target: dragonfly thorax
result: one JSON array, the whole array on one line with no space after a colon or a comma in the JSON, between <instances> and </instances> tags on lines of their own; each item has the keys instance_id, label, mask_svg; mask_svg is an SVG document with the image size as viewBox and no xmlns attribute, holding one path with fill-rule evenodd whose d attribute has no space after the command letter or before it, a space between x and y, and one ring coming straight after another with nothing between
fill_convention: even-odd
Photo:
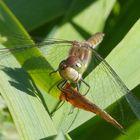
<instances>
[{"instance_id":1,"label":"dragonfly thorax","mask_svg":"<svg viewBox=\"0 0 140 140\"><path fill-rule=\"evenodd\" d=\"M79 60L80 59L74 56L69 56L67 59L62 61L59 66L59 72L62 77L63 78L72 82L76 83L81 79L83 71L84 71L84 67L83 63Z\"/></svg>"},{"instance_id":2,"label":"dragonfly thorax","mask_svg":"<svg viewBox=\"0 0 140 140\"><path fill-rule=\"evenodd\" d=\"M92 44L90 42L86 41L81 42L77 41L73 41L72 45L76 47L82 47L90 49L92 46Z\"/></svg>"}]
</instances>

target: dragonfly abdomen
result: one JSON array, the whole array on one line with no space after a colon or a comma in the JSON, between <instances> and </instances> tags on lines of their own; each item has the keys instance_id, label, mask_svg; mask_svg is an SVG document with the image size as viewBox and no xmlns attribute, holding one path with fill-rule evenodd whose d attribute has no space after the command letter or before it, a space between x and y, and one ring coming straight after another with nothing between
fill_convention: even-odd
<instances>
[{"instance_id":1,"label":"dragonfly abdomen","mask_svg":"<svg viewBox=\"0 0 140 140\"><path fill-rule=\"evenodd\" d=\"M65 94L62 94L60 97L61 100L66 100L72 104L74 106L80 108L84 110L89 111L96 114L105 120L110 123L117 128L122 131L123 131L123 126L116 120L106 112L96 105L91 102L86 98L83 96L76 90L68 84L66 85L66 89L69 89L65 91Z\"/></svg>"},{"instance_id":2,"label":"dragonfly abdomen","mask_svg":"<svg viewBox=\"0 0 140 140\"><path fill-rule=\"evenodd\" d=\"M99 32L95 34L86 41L91 44L90 48L91 46L94 50L96 47L97 46L102 42L104 35L104 33Z\"/></svg>"}]
</instances>

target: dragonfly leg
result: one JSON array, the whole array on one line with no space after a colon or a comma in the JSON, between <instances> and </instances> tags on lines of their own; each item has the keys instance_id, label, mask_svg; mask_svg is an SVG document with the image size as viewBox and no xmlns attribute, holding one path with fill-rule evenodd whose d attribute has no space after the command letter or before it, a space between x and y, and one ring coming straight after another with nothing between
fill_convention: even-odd
<instances>
[{"instance_id":1,"label":"dragonfly leg","mask_svg":"<svg viewBox=\"0 0 140 140\"><path fill-rule=\"evenodd\" d=\"M61 91L64 92L62 91L66 90L64 87L67 82L67 80L62 80L62 82L61 80L59 84L58 82L57 88Z\"/></svg>"},{"instance_id":2,"label":"dragonfly leg","mask_svg":"<svg viewBox=\"0 0 140 140\"><path fill-rule=\"evenodd\" d=\"M68 90L64 88L64 87L67 82L67 80L62 80L61 82L60 80L60 83L58 83L57 87L62 93L66 98L64 91ZM67 98L66 99L67 101Z\"/></svg>"},{"instance_id":3,"label":"dragonfly leg","mask_svg":"<svg viewBox=\"0 0 140 140\"><path fill-rule=\"evenodd\" d=\"M80 91L80 83L76 83L77 92L78 91Z\"/></svg>"},{"instance_id":4,"label":"dragonfly leg","mask_svg":"<svg viewBox=\"0 0 140 140\"><path fill-rule=\"evenodd\" d=\"M58 72L58 68L57 70L50 72L49 75L51 75L57 72Z\"/></svg>"},{"instance_id":5,"label":"dragonfly leg","mask_svg":"<svg viewBox=\"0 0 140 140\"><path fill-rule=\"evenodd\" d=\"M69 115L73 113L75 108L74 106L71 106L70 110L68 114Z\"/></svg>"},{"instance_id":6,"label":"dragonfly leg","mask_svg":"<svg viewBox=\"0 0 140 140\"><path fill-rule=\"evenodd\" d=\"M62 90L62 94L66 97L65 98L67 102L67 97L65 93L65 90L67 92L71 92L70 89L66 89L65 86L67 82L67 80L62 80L57 86L57 87L61 92Z\"/></svg>"},{"instance_id":7,"label":"dragonfly leg","mask_svg":"<svg viewBox=\"0 0 140 140\"><path fill-rule=\"evenodd\" d=\"M59 109L61 108L65 101L59 101L56 106L52 111L50 114L52 116L54 116L55 112Z\"/></svg>"},{"instance_id":8,"label":"dragonfly leg","mask_svg":"<svg viewBox=\"0 0 140 140\"><path fill-rule=\"evenodd\" d=\"M86 92L83 96L87 95L87 93L88 93L90 89L90 85L87 83L82 79L81 81L85 84L88 88Z\"/></svg>"}]
</instances>

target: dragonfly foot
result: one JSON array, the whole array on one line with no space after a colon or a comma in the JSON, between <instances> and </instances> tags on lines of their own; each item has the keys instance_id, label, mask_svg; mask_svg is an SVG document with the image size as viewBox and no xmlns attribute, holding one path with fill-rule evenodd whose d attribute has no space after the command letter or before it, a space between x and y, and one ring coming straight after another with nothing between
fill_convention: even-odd
<instances>
[{"instance_id":1,"label":"dragonfly foot","mask_svg":"<svg viewBox=\"0 0 140 140\"><path fill-rule=\"evenodd\" d=\"M75 107L73 106L72 105L68 114L69 115L71 115L74 111Z\"/></svg>"},{"instance_id":2,"label":"dragonfly foot","mask_svg":"<svg viewBox=\"0 0 140 140\"><path fill-rule=\"evenodd\" d=\"M90 89L90 85L87 83L82 79L81 81L86 85L88 89L87 89L86 93L85 93L81 95L86 96L88 93Z\"/></svg>"},{"instance_id":3,"label":"dragonfly foot","mask_svg":"<svg viewBox=\"0 0 140 140\"><path fill-rule=\"evenodd\" d=\"M56 111L62 107L65 102L63 101L59 101L56 106L50 113L51 117L53 117Z\"/></svg>"},{"instance_id":4,"label":"dragonfly foot","mask_svg":"<svg viewBox=\"0 0 140 140\"><path fill-rule=\"evenodd\" d=\"M58 72L58 70L56 70L49 73L50 77L51 75Z\"/></svg>"}]
</instances>

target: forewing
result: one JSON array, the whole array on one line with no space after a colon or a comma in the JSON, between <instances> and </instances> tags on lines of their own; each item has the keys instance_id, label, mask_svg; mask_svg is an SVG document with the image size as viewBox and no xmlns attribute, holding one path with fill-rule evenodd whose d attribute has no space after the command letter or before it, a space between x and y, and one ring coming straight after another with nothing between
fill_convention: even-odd
<instances>
[{"instance_id":1,"label":"forewing","mask_svg":"<svg viewBox=\"0 0 140 140\"><path fill-rule=\"evenodd\" d=\"M60 62L67 57L69 50L71 46L71 42L65 40L50 38L41 42L34 43L32 39L21 36L13 36L15 35L8 37L5 41L1 41L0 52L0 60L1 70L2 74L3 72L8 75L10 74L11 79L7 82L12 86L16 88L20 88L24 86L21 85L27 85L21 80L17 80L20 79L20 74L16 76L19 78L12 77L12 72L15 72L20 71L20 68L14 68L14 64L12 63L16 60L14 59L16 58L30 75L30 79L26 79L30 81L34 80L33 81L33 89L36 88L41 87L45 93L43 93L44 98L45 97L50 95L46 95L47 92L52 95L54 94L58 94L59 91L56 86L61 79L59 76L57 79L58 74L49 75L49 73L53 71L52 67L56 70ZM75 113L70 112L71 108L68 104L67 102L63 107L59 109L53 117L56 125L58 129L63 129L66 133L69 129L73 123L75 116L76 113L77 115L77 109ZM52 107L55 103L56 100L52 97L51 102L48 97L47 99L46 97L46 103L49 110L51 112ZM33 90L28 87L27 86L24 90L30 91ZM34 94L38 94L35 90ZM37 49L38 51L35 50ZM40 53L37 52L39 51ZM52 66L51 68L49 67Z\"/></svg>"},{"instance_id":2,"label":"forewing","mask_svg":"<svg viewBox=\"0 0 140 140\"><path fill-rule=\"evenodd\" d=\"M103 109L104 109L116 102L117 103L119 103L120 109L120 116L123 116L123 118L121 119L125 120L127 116L124 114L125 110L124 104L120 99L122 97L126 100L129 107L130 113L132 110L138 121L140 118L140 103L139 101L126 86L120 78L107 62L93 49L93 59L95 68L88 76L85 80L88 82L89 81L93 81L90 83L89 83L91 87L89 92L88 96L92 97L94 103L95 103ZM91 79L92 77L92 80ZM115 116L114 117L115 119Z\"/></svg>"},{"instance_id":3,"label":"forewing","mask_svg":"<svg viewBox=\"0 0 140 140\"><path fill-rule=\"evenodd\" d=\"M69 41L61 39L50 38L43 40L42 38L42 42L37 42L35 43L31 38L27 38L19 35L19 38L18 35L12 36L0 36L0 38L2 38L0 41L2 42L0 42L2 45L0 47L0 61L5 58L12 54L15 55L25 55L22 57L27 57L26 52L30 52L30 50L34 50L34 48L37 49L35 48L42 50L42 54L44 54L44 57L48 58L48 61L51 61L52 64L53 57L55 59L53 60L59 60L55 58L61 56L63 56L65 57L61 60L65 59L66 55L62 55L64 54L68 54L64 52L71 47L72 41ZM4 41L2 41L3 38L6 38L6 40ZM53 53L55 57L52 56ZM31 51L31 53L35 53L33 52ZM28 56L30 56L29 54ZM52 57L50 57L51 55ZM59 66L59 63L58 64Z\"/></svg>"}]
</instances>

